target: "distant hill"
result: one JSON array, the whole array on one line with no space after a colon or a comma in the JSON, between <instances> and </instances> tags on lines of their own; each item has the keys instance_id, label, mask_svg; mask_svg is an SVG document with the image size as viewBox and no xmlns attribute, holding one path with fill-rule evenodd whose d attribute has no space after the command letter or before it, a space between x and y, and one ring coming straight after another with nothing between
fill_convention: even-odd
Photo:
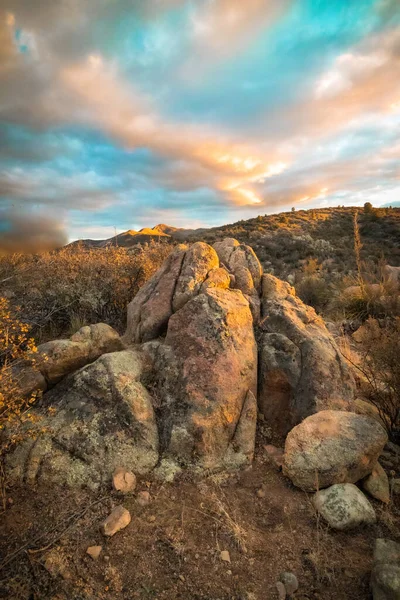
<instances>
[{"instance_id":1,"label":"distant hill","mask_svg":"<svg viewBox=\"0 0 400 600\"><path fill-rule=\"evenodd\" d=\"M304 264L311 258L316 259L327 271L345 274L355 270L354 255L353 218L355 210L358 210L360 231L363 245L362 256L365 261L376 264L383 258L390 264L396 266L400 266L400 207L375 209L372 214L364 214L363 208L348 207L326 208L294 211L269 215L260 215L255 218L212 228L189 229L179 228L164 224L159 224L152 228L145 228L138 231L130 230L105 240L82 240L71 245L80 243L87 247L102 248L113 246L128 248L147 243L152 240L171 243L205 241L211 244L225 237L233 237L249 245L254 249L265 269L283 277L302 269Z\"/></svg>"}]
</instances>

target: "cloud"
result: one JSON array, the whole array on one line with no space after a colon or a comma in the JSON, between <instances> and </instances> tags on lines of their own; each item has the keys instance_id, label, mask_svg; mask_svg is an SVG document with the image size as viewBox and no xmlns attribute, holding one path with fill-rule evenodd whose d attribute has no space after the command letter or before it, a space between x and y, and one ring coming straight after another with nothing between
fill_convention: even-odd
<instances>
[{"instance_id":1,"label":"cloud","mask_svg":"<svg viewBox=\"0 0 400 600\"><path fill-rule=\"evenodd\" d=\"M64 225L57 220L48 216L42 214L28 213L22 214L18 213L14 210L0 210L0 255L19 252L26 253L34 253L52 250L63 245L67 242L67 237Z\"/></svg>"}]
</instances>

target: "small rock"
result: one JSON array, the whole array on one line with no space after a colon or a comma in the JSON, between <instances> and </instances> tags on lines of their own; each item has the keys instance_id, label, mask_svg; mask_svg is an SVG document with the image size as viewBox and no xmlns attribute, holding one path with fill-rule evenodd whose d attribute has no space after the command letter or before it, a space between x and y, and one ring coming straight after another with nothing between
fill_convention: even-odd
<instances>
[{"instance_id":1,"label":"small rock","mask_svg":"<svg viewBox=\"0 0 400 600\"><path fill-rule=\"evenodd\" d=\"M296 592L299 586L297 578L293 573L289 572L283 572L280 576L280 581L284 584L286 592L287 595L290 596Z\"/></svg>"},{"instance_id":2,"label":"small rock","mask_svg":"<svg viewBox=\"0 0 400 600\"><path fill-rule=\"evenodd\" d=\"M185 582L185 577L183 575L179 575L179 579L183 582Z\"/></svg>"},{"instance_id":3,"label":"small rock","mask_svg":"<svg viewBox=\"0 0 400 600\"><path fill-rule=\"evenodd\" d=\"M91 546L89 547L88 547L86 552L93 560L97 560L102 550L102 546Z\"/></svg>"},{"instance_id":4,"label":"small rock","mask_svg":"<svg viewBox=\"0 0 400 600\"><path fill-rule=\"evenodd\" d=\"M373 600L396 600L400 598L400 544L390 540L384 539L375 539L374 558L374 564L371 576L371 585L373 596Z\"/></svg>"},{"instance_id":5,"label":"small rock","mask_svg":"<svg viewBox=\"0 0 400 600\"><path fill-rule=\"evenodd\" d=\"M391 479L390 486L391 492L396 495L400 495L400 478L393 478L395 479Z\"/></svg>"},{"instance_id":6,"label":"small rock","mask_svg":"<svg viewBox=\"0 0 400 600\"><path fill-rule=\"evenodd\" d=\"M68 568L68 562L66 557L63 552L58 550L55 548L46 554L44 566L51 576L55 578L55 577L60 576L64 579L71 579L71 574Z\"/></svg>"},{"instance_id":7,"label":"small rock","mask_svg":"<svg viewBox=\"0 0 400 600\"><path fill-rule=\"evenodd\" d=\"M266 493L264 489L262 488L261 488L257 490L256 494L258 498L264 498L266 497Z\"/></svg>"},{"instance_id":8,"label":"small rock","mask_svg":"<svg viewBox=\"0 0 400 600\"><path fill-rule=\"evenodd\" d=\"M286 589L284 584L280 581L279 581L275 584L278 592L279 598L279 600L285 600L286 598Z\"/></svg>"},{"instance_id":9,"label":"small rock","mask_svg":"<svg viewBox=\"0 0 400 600\"><path fill-rule=\"evenodd\" d=\"M350 529L362 524L370 524L375 523L376 519L375 511L363 493L354 484L347 483L343 484L336 484L315 494L313 501L314 505L317 510L333 529L344 530Z\"/></svg>"},{"instance_id":10,"label":"small rock","mask_svg":"<svg viewBox=\"0 0 400 600\"><path fill-rule=\"evenodd\" d=\"M382 466L378 462L372 471L370 475L363 480L362 485L363 489L369 493L373 497L382 502L387 504L390 502L390 498L389 481L386 473Z\"/></svg>"},{"instance_id":11,"label":"small rock","mask_svg":"<svg viewBox=\"0 0 400 600\"><path fill-rule=\"evenodd\" d=\"M151 499L150 494L148 491L140 491L137 495L137 501L139 505L144 506L148 505L149 504Z\"/></svg>"},{"instance_id":12,"label":"small rock","mask_svg":"<svg viewBox=\"0 0 400 600\"><path fill-rule=\"evenodd\" d=\"M284 453L283 449L277 447L273 445L264 445L264 449L266 452L271 462L279 469L281 469L283 464L283 457Z\"/></svg>"},{"instance_id":13,"label":"small rock","mask_svg":"<svg viewBox=\"0 0 400 600\"><path fill-rule=\"evenodd\" d=\"M132 472L128 471L123 468L119 468L114 471L112 479L112 483L114 490L126 494L133 492L136 486L136 476Z\"/></svg>"},{"instance_id":14,"label":"small rock","mask_svg":"<svg viewBox=\"0 0 400 600\"><path fill-rule=\"evenodd\" d=\"M103 534L107 536L113 536L114 534L128 526L131 521L131 516L128 510L120 505L115 507L111 513L104 522L101 527Z\"/></svg>"},{"instance_id":15,"label":"small rock","mask_svg":"<svg viewBox=\"0 0 400 600\"><path fill-rule=\"evenodd\" d=\"M230 557L230 555L228 551L224 550L225 551L221 551L220 556L221 560L225 562L231 562Z\"/></svg>"},{"instance_id":16,"label":"small rock","mask_svg":"<svg viewBox=\"0 0 400 600\"><path fill-rule=\"evenodd\" d=\"M150 523L154 523L156 520L156 516L154 515L150 515L148 519L149 524Z\"/></svg>"},{"instance_id":17,"label":"small rock","mask_svg":"<svg viewBox=\"0 0 400 600\"><path fill-rule=\"evenodd\" d=\"M290 572L283 572L280 576L280 581L284 584L286 591L287 595L291 595L296 592L299 586L298 581L296 575Z\"/></svg>"}]
</instances>

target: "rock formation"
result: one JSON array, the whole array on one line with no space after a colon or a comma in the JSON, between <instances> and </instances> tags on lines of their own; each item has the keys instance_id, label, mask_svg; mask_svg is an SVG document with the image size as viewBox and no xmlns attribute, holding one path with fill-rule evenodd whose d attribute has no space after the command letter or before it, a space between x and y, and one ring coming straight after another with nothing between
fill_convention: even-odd
<instances>
[{"instance_id":1,"label":"rock formation","mask_svg":"<svg viewBox=\"0 0 400 600\"><path fill-rule=\"evenodd\" d=\"M40 377L27 376L26 389L49 387L35 412L41 418L37 428L44 431L35 439L26 440L8 459L8 469L11 479L34 483L38 481L95 488L111 480L116 469L142 474L157 467L157 472L168 478L183 468L198 471L236 468L251 464L254 452L258 402L268 424L279 433L286 432L303 418L333 405L350 407L353 391L352 378L322 320L299 300L290 286L269 275L262 276L262 268L252 249L232 239L225 239L212 247L202 242L176 248L158 272L144 285L128 307L127 329L123 341L108 325L100 324L83 328L68 340L57 340L40 346L40 352L47 355ZM286 470L295 482L308 488L315 466L308 468L307 444L299 451L295 443L301 432L294 429L288 438L285 458ZM378 434L370 424L357 452L366 454L372 463L356 472L363 477L370 473L382 440L381 427ZM338 479L335 465L327 478L322 454L317 454L321 460L321 478L328 485ZM254 327L258 324L261 301L263 309L258 371L258 351ZM335 447L329 431L319 431L321 446Z\"/></svg>"},{"instance_id":2,"label":"rock formation","mask_svg":"<svg viewBox=\"0 0 400 600\"><path fill-rule=\"evenodd\" d=\"M268 423L283 435L304 418L318 411L332 408L350 410L354 396L354 379L333 338L322 320L311 307L305 305L296 295L293 287L271 275L263 275L261 338L259 345L259 380L258 401L260 410L264 415Z\"/></svg>"}]
</instances>

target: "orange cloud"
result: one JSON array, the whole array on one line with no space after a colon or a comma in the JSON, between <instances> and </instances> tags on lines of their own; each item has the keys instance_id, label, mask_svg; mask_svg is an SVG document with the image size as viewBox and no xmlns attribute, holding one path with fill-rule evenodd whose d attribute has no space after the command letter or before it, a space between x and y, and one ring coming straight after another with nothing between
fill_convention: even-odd
<instances>
[{"instance_id":1,"label":"orange cloud","mask_svg":"<svg viewBox=\"0 0 400 600\"><path fill-rule=\"evenodd\" d=\"M90 55L85 63L64 68L61 73L61 80L69 95L73 94L77 107L77 115L86 122L92 122L129 148L146 147L157 153L175 160L181 159L193 164L192 174L196 173L199 178L197 185L208 185L227 193L227 197L233 201L243 204L253 204L259 201L255 193L251 188L251 183L260 182L286 169L286 165L281 156L263 156L243 143L230 141L223 135L194 125L170 122L162 118L151 105L150 101L120 79L116 70L111 66L104 64L100 56Z\"/></svg>"}]
</instances>

